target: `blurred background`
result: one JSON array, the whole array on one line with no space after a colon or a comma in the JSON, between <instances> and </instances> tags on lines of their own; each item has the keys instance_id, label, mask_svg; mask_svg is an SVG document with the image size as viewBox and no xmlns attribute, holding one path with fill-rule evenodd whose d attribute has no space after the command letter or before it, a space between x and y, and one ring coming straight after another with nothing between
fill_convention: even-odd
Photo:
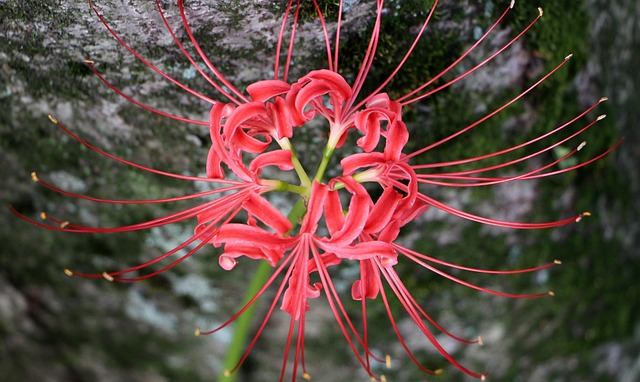
<instances>
[{"instance_id":1,"label":"blurred background","mask_svg":"<svg viewBox=\"0 0 640 382\"><path fill-rule=\"evenodd\" d=\"M168 180L111 161L73 141L48 120L48 113L97 146L131 161L182 174L203 174L209 143L208 128L160 118L124 100L102 83L83 61L93 59L98 70L120 90L155 108L196 119L208 119L208 107L153 72L117 43L84 1L1 0L0 7L0 380L5 381L217 381L232 330L205 337L193 337L195 327L214 328L238 309L256 264L244 261L230 273L218 268L216 248L210 247L171 270L149 280L128 284L66 277L64 268L97 273L134 266L172 249L191 235L194 222L127 234L78 235L48 231L29 224L11 214L8 205L36 220L41 212L72 222L109 227L146 221L191 205L111 206L77 200L51 192L31 182L30 173L73 192L111 199L160 198L198 192L200 184ZM640 74L640 5L634 0L541 0L534 3L521 0L483 44L438 83L454 78L504 45L538 15L538 5L546 12L531 30L495 60L461 82L405 109L404 117L411 130L411 149L416 149L467 126L526 89L572 52L572 60L526 97L480 127L425 156L426 163L465 158L509 147L561 125L606 95L610 99L571 127L577 129L604 113L607 117L573 143L588 142L578 161L600 154L624 136L625 142L610 155L586 167L553 178L474 190L437 188L422 190L438 199L483 216L518 221L549 221L588 211L593 215L579 223L554 230L516 231L484 226L431 210L404 232L400 242L429 255L463 265L492 269L530 267L560 259L563 265L534 274L503 276L455 273L469 282L513 293L555 292L555 297L530 300L514 300L491 296L453 283L407 261L397 265L404 282L424 308L450 331L471 337L483 335L485 346L462 346L438 337L460 362L474 370L489 372L491 381L640 381L640 171ZM239 88L273 76L273 56L284 5L277 1L187 1L186 13L194 35L214 63ZM443 1L413 56L387 90L396 98L446 68L483 34L508 6L508 1ZM209 95L216 96L180 52L165 28L153 1L104 1L95 3L110 25L132 48L178 80ZM389 381L465 381L470 379L449 365L403 316L398 322L418 358L428 367L445 369L443 375L432 377L420 373L400 347L379 300L369 305L369 323L375 350L393 357L390 370L378 365ZM307 325L307 364L314 381L368 381L348 348L323 297L312 302ZM407 50L433 1L387 1L378 52L367 85L372 90L387 76ZM289 317L278 311L237 377L241 382L278 380ZM357 73L373 22L372 1L351 0L345 11L340 68L349 81ZM291 79L325 66L326 58L318 20L310 4L303 5ZM353 268L335 269L333 276L357 318L358 303L349 302ZM160 1L170 24L189 48L176 3ZM295 142L301 153L320 151L317 138L325 135L320 125ZM331 27L336 23L337 1L318 1ZM556 158L575 147L568 144L553 151ZM262 303L256 317L256 329L268 305ZM391 306L401 318L401 305Z\"/></svg>"}]
</instances>

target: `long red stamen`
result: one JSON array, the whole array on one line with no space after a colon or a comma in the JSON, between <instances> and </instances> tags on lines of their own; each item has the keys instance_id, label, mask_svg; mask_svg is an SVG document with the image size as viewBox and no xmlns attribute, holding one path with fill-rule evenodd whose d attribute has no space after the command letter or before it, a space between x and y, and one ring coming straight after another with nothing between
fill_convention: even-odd
<instances>
[{"instance_id":1,"label":"long red stamen","mask_svg":"<svg viewBox=\"0 0 640 382\"><path fill-rule=\"evenodd\" d=\"M297 28L298 24L298 20L300 7L300 0L298 0L294 15L293 23L291 29L290 39L284 68L283 81L287 82L292 57L295 38Z\"/></svg>"},{"instance_id":2,"label":"long red stamen","mask_svg":"<svg viewBox=\"0 0 640 382\"><path fill-rule=\"evenodd\" d=\"M197 72L218 91L234 102L234 98L230 97L227 91L207 74L187 51L176 35L173 31L166 18L163 10L159 0L156 0L156 4L161 17L165 26L167 30L171 35L175 43Z\"/></svg>"},{"instance_id":3,"label":"long red stamen","mask_svg":"<svg viewBox=\"0 0 640 382\"><path fill-rule=\"evenodd\" d=\"M505 154L525 147L548 137L564 129L578 120L597 107L602 102L606 101L606 98L602 98L597 102L567 122L548 132L530 140L503 150L501 150L488 154L477 156L476 157L437 163L412 165L412 168L416 169L425 169L458 165L475 162ZM571 137L575 137L580 133L587 130L594 123L590 123L587 127L582 129L577 133L572 135ZM604 117L598 117L594 122L600 121ZM566 141L571 138L567 138L563 140Z\"/></svg>"},{"instance_id":4,"label":"long red stamen","mask_svg":"<svg viewBox=\"0 0 640 382\"><path fill-rule=\"evenodd\" d=\"M498 24L510 9L509 7L498 20L472 47L453 63L442 72L435 76L417 89L398 99L398 100L403 106L417 101L427 97L445 88L450 86L471 74L492 60L509 47L529 30L542 16L542 9L539 7L539 15L525 28L515 37L497 51L477 65L450 81L424 94L408 99L412 96L426 88L455 66L473 50Z\"/></svg>"},{"instance_id":5,"label":"long red stamen","mask_svg":"<svg viewBox=\"0 0 640 382\"><path fill-rule=\"evenodd\" d=\"M284 38L284 34L286 27L288 18L293 4L293 0L289 0L289 1L282 18L280 29L276 45L276 51L274 59L274 79L277 80L279 79L280 73L279 75L280 68L279 68L282 45Z\"/></svg>"},{"instance_id":6,"label":"long red stamen","mask_svg":"<svg viewBox=\"0 0 640 382\"><path fill-rule=\"evenodd\" d=\"M483 117L475 122L440 140L403 157L405 161L415 156L423 153L448 141L468 131L492 117L517 101L536 87L543 82L568 62L572 55L569 55L559 64L545 75L524 91L509 101Z\"/></svg>"},{"instance_id":7,"label":"long red stamen","mask_svg":"<svg viewBox=\"0 0 640 382\"><path fill-rule=\"evenodd\" d=\"M195 38L187 20L183 2L183 0L178 0L178 5L185 30L198 53L209 69L215 74L216 78L228 88L235 95L232 95L223 89L219 89L222 94L238 105L244 102L250 102L248 98L243 94L232 84L221 73L211 62L203 51Z\"/></svg>"},{"instance_id":8,"label":"long red stamen","mask_svg":"<svg viewBox=\"0 0 640 382\"><path fill-rule=\"evenodd\" d=\"M377 47L380 30L382 14L384 2L383 0L377 0L377 4L376 19L371 34L369 44L365 52L364 58L353 85L352 84L353 92L352 97L348 100L345 110L349 110L357 97L365 81L366 77L369 72L374 59L375 54ZM334 65L337 69L337 65Z\"/></svg>"},{"instance_id":9,"label":"long red stamen","mask_svg":"<svg viewBox=\"0 0 640 382\"><path fill-rule=\"evenodd\" d=\"M112 30L110 26L94 6L90 7L108 31L118 42L122 46L148 67L169 81L193 95L203 100L212 104L216 103L216 101L188 87L164 72L150 62L138 53L123 40L119 36L116 32Z\"/></svg>"},{"instance_id":10,"label":"long red stamen","mask_svg":"<svg viewBox=\"0 0 640 382\"><path fill-rule=\"evenodd\" d=\"M332 71L337 71L334 69L332 56L329 36L326 24L321 10L317 2L317 0L313 0L313 3L320 22L324 37L326 50L327 51L328 69Z\"/></svg>"},{"instance_id":11,"label":"long red stamen","mask_svg":"<svg viewBox=\"0 0 640 382\"><path fill-rule=\"evenodd\" d=\"M244 182L221 179L216 179L193 176L189 176L172 173L155 169L132 162L116 156L96 147L73 133L54 117L49 114L49 119L68 135L75 140L92 150L102 155L121 163L152 173L172 178L187 180L192 180L206 182L226 184L241 184Z\"/></svg>"},{"instance_id":12,"label":"long red stamen","mask_svg":"<svg viewBox=\"0 0 640 382\"><path fill-rule=\"evenodd\" d=\"M119 89L107 80L95 67L95 62L92 60L85 60L85 62L93 72L102 82L119 95L124 98L128 101L146 110L161 116L188 123L191 123L199 125L208 125L207 121L196 120L178 116L152 107L137 100L126 94Z\"/></svg>"},{"instance_id":13,"label":"long red stamen","mask_svg":"<svg viewBox=\"0 0 640 382\"><path fill-rule=\"evenodd\" d=\"M363 106L374 96L378 94L383 90L385 86L389 84L397 74L403 66L417 45L430 21L435 11L438 4L439 0L436 0L432 6L416 37L404 56L399 63L386 80L381 83L377 88L355 106L351 109L355 111L358 110ZM448 70L446 70L438 75L443 75ZM458 61L462 59L465 56L462 56Z\"/></svg>"},{"instance_id":14,"label":"long red stamen","mask_svg":"<svg viewBox=\"0 0 640 382\"><path fill-rule=\"evenodd\" d=\"M410 303L403 298L397 287L403 283L401 281L393 269L388 269L383 267L379 264L383 275L405 309L416 325L438 351L452 364L464 373L476 378L484 379L484 375L470 370L455 360L442 346L427 327L423 323L418 313ZM419 368L429 374L441 374L440 370L433 371L425 368L415 357L411 352L405 342L401 338L401 343L410 357ZM384 290L380 290L390 319L393 320ZM393 323L394 329L399 339L402 337L394 321Z\"/></svg>"}]
</instances>

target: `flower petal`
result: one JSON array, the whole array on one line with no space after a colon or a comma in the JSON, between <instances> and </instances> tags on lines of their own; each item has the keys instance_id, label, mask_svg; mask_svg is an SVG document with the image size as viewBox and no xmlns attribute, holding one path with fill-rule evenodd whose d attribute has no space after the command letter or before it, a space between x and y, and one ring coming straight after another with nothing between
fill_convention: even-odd
<instances>
[{"instance_id":1,"label":"flower petal","mask_svg":"<svg viewBox=\"0 0 640 382\"><path fill-rule=\"evenodd\" d=\"M289 150L274 150L259 155L250 162L249 170L255 177L259 176L262 168L266 166L277 166L279 169L287 171L294 168L292 161L292 152Z\"/></svg>"},{"instance_id":2,"label":"flower petal","mask_svg":"<svg viewBox=\"0 0 640 382\"><path fill-rule=\"evenodd\" d=\"M322 206L324 205L327 196L328 188L327 186L314 180L308 204L307 211L300 229L300 233L315 233L317 229L319 219L321 218L323 210Z\"/></svg>"},{"instance_id":3,"label":"flower petal","mask_svg":"<svg viewBox=\"0 0 640 382\"><path fill-rule=\"evenodd\" d=\"M290 89L291 85L283 81L279 80L263 80L251 84L246 88L247 92L254 101L259 102L263 102L273 97L287 93Z\"/></svg>"},{"instance_id":4,"label":"flower petal","mask_svg":"<svg viewBox=\"0 0 640 382\"><path fill-rule=\"evenodd\" d=\"M281 212L265 199L260 196L257 193L253 192L249 193L248 197L243 204L243 208L251 215L255 216L266 225L274 230L282 236L292 228L292 224Z\"/></svg>"},{"instance_id":5,"label":"flower petal","mask_svg":"<svg viewBox=\"0 0 640 382\"><path fill-rule=\"evenodd\" d=\"M350 177L342 177L335 179L344 183L345 187L352 195L348 212L345 219L343 227L332 235L330 239L332 243L347 245L351 243L361 234L369 216L369 210L372 203L369 195L362 185Z\"/></svg>"}]
</instances>

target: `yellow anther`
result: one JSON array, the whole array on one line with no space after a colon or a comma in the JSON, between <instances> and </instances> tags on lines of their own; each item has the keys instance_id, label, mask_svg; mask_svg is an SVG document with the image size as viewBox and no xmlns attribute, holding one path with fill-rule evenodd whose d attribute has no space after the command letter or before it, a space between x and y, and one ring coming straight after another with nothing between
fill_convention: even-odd
<instances>
[{"instance_id":1,"label":"yellow anther","mask_svg":"<svg viewBox=\"0 0 640 382\"><path fill-rule=\"evenodd\" d=\"M542 17L544 12L543 13L543 9L540 7L538 7L539 17Z\"/></svg>"},{"instance_id":2,"label":"yellow anther","mask_svg":"<svg viewBox=\"0 0 640 382\"><path fill-rule=\"evenodd\" d=\"M575 219L575 222L579 222L581 221L583 217L588 216L586 217L591 216L591 213L587 211L586 211L582 213Z\"/></svg>"},{"instance_id":3,"label":"yellow anther","mask_svg":"<svg viewBox=\"0 0 640 382\"><path fill-rule=\"evenodd\" d=\"M604 97L600 98L599 102L603 102L608 100L608 97Z\"/></svg>"},{"instance_id":4,"label":"yellow anther","mask_svg":"<svg viewBox=\"0 0 640 382\"><path fill-rule=\"evenodd\" d=\"M485 345L484 344L482 336L478 336L478 344L481 346Z\"/></svg>"},{"instance_id":5,"label":"yellow anther","mask_svg":"<svg viewBox=\"0 0 640 382\"><path fill-rule=\"evenodd\" d=\"M385 365L387 369L390 369L391 367L391 357L388 353L385 357Z\"/></svg>"},{"instance_id":6,"label":"yellow anther","mask_svg":"<svg viewBox=\"0 0 640 382\"><path fill-rule=\"evenodd\" d=\"M312 379L311 375L306 372L303 373L303 378L308 381L311 381Z\"/></svg>"},{"instance_id":7,"label":"yellow anther","mask_svg":"<svg viewBox=\"0 0 640 382\"><path fill-rule=\"evenodd\" d=\"M605 118L606 118L607 115L605 114L601 114L603 115L598 116L596 120L599 121Z\"/></svg>"},{"instance_id":8,"label":"yellow anther","mask_svg":"<svg viewBox=\"0 0 640 382\"><path fill-rule=\"evenodd\" d=\"M38 182L39 181L39 177L38 179L36 172L32 172L31 175L31 177L34 182Z\"/></svg>"},{"instance_id":9,"label":"yellow anther","mask_svg":"<svg viewBox=\"0 0 640 382\"><path fill-rule=\"evenodd\" d=\"M96 62L95 61L88 59L84 60L85 63L92 65Z\"/></svg>"},{"instance_id":10,"label":"yellow anther","mask_svg":"<svg viewBox=\"0 0 640 382\"><path fill-rule=\"evenodd\" d=\"M229 377L231 374L231 372L227 369L225 369L223 374L224 374L225 377Z\"/></svg>"},{"instance_id":11,"label":"yellow anther","mask_svg":"<svg viewBox=\"0 0 640 382\"><path fill-rule=\"evenodd\" d=\"M582 141L584 142L581 142L579 146L577 147L577 151L579 151L586 146L587 142L586 141Z\"/></svg>"},{"instance_id":12,"label":"yellow anther","mask_svg":"<svg viewBox=\"0 0 640 382\"><path fill-rule=\"evenodd\" d=\"M50 120L52 122L56 124L58 123L57 119L52 116L53 115L48 115L48 117Z\"/></svg>"},{"instance_id":13,"label":"yellow anther","mask_svg":"<svg viewBox=\"0 0 640 382\"><path fill-rule=\"evenodd\" d=\"M386 376L382 375L380 377L380 381L383 382L387 382Z\"/></svg>"},{"instance_id":14,"label":"yellow anther","mask_svg":"<svg viewBox=\"0 0 640 382\"><path fill-rule=\"evenodd\" d=\"M63 221L65 222L60 223L60 228L64 228L68 226L70 223L67 221Z\"/></svg>"},{"instance_id":15,"label":"yellow anther","mask_svg":"<svg viewBox=\"0 0 640 382\"><path fill-rule=\"evenodd\" d=\"M554 263L558 265L562 264L562 261L556 259L555 261L554 259Z\"/></svg>"},{"instance_id":16,"label":"yellow anther","mask_svg":"<svg viewBox=\"0 0 640 382\"><path fill-rule=\"evenodd\" d=\"M510 9L514 9L513 8L515 5L515 0L512 0L510 4Z\"/></svg>"},{"instance_id":17,"label":"yellow anther","mask_svg":"<svg viewBox=\"0 0 640 382\"><path fill-rule=\"evenodd\" d=\"M106 280L111 282L115 280L114 279L111 275L106 272L103 272L102 274L103 278L107 279Z\"/></svg>"},{"instance_id":18,"label":"yellow anther","mask_svg":"<svg viewBox=\"0 0 640 382\"><path fill-rule=\"evenodd\" d=\"M485 381L486 380L486 376L485 375L481 375L480 379L481 381Z\"/></svg>"},{"instance_id":19,"label":"yellow anther","mask_svg":"<svg viewBox=\"0 0 640 382\"><path fill-rule=\"evenodd\" d=\"M573 54L569 54L569 55L565 57L565 61L571 59L573 56Z\"/></svg>"},{"instance_id":20,"label":"yellow anther","mask_svg":"<svg viewBox=\"0 0 640 382\"><path fill-rule=\"evenodd\" d=\"M40 219L42 220L46 220L47 218L47 216L45 212L41 212L40 215Z\"/></svg>"},{"instance_id":21,"label":"yellow anther","mask_svg":"<svg viewBox=\"0 0 640 382\"><path fill-rule=\"evenodd\" d=\"M201 330L200 328L196 328L194 332L195 336L200 336L201 334Z\"/></svg>"},{"instance_id":22,"label":"yellow anther","mask_svg":"<svg viewBox=\"0 0 640 382\"><path fill-rule=\"evenodd\" d=\"M64 268L64 272L67 276L71 276L70 277L74 275L73 271L67 268L65 270Z\"/></svg>"},{"instance_id":23,"label":"yellow anther","mask_svg":"<svg viewBox=\"0 0 640 382\"><path fill-rule=\"evenodd\" d=\"M443 374L444 370L442 369L437 369L435 370L434 371L434 375L439 375Z\"/></svg>"},{"instance_id":24,"label":"yellow anther","mask_svg":"<svg viewBox=\"0 0 640 382\"><path fill-rule=\"evenodd\" d=\"M555 292L551 291L548 291L548 295L551 296L555 296Z\"/></svg>"}]
</instances>

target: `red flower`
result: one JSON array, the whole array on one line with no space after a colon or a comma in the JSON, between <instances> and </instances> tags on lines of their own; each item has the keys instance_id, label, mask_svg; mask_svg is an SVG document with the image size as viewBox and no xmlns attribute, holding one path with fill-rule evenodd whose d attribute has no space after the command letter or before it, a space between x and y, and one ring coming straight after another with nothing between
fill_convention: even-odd
<instances>
[{"instance_id":1,"label":"red flower","mask_svg":"<svg viewBox=\"0 0 640 382\"><path fill-rule=\"evenodd\" d=\"M396 335L411 359L426 373L440 373L425 368L413 354L399 330L384 287L385 282L422 333L445 358L466 374L483 379L485 375L470 370L456 361L438 342L431 327L464 343L479 343L480 339L466 340L449 333L424 311L397 275L395 264L406 260L460 284L488 293L515 298L541 297L551 292L525 295L500 292L471 284L436 267L491 274L511 274L534 271L553 266L556 262L521 270L484 270L457 265L414 251L395 242L402 228L429 208L434 207L480 223L523 229L556 227L578 221L585 213L552 222L532 223L501 221L462 211L437 200L420 189L422 184L457 187L475 187L556 175L588 164L609 153L613 148L579 164L558 169L556 165L576 153L583 144L561 158L518 175L508 176L485 174L531 159L573 139L597 122L600 118L543 149L500 164L461 171L445 170L459 164L473 164L527 147L566 128L595 108L600 101L563 125L541 136L510 148L479 156L441 163L415 164L417 158L431 149L472 129L519 99L563 66L566 60L521 94L477 121L446 138L411 153L403 152L410 136L402 117L402 108L453 84L478 69L512 44L538 20L542 13L516 37L479 64L440 86L427 91L429 86L448 72L485 39L513 6L513 1L499 19L470 49L439 74L398 99L392 100L383 90L401 69L422 35L437 6L435 2L410 48L390 76L371 93L363 96L362 89L373 63L380 33L384 5L382 0L376 1L376 16L368 47L359 71L351 85L338 71L341 15L338 20L333 41L318 5L312 0L321 23L327 52L327 68L314 70L290 83L288 78L300 2L290 1L283 17L275 55L274 78L250 84L244 93L231 84L205 55L191 32L182 1L178 2L184 28L199 57L213 74L209 75L186 50L171 28L158 2L158 11L179 48L194 67L225 99L214 100L183 85L138 54L112 30L94 5L93 11L118 42L154 71L189 93L211 104L208 121L193 120L157 110L134 99L113 86L97 71L92 60L87 64L105 84L125 98L148 111L183 122L209 126L212 144L206 161L206 178L172 174L130 162L101 150L74 134L54 118L49 117L65 133L95 151L112 159L144 171L180 179L212 183L219 188L197 194L158 200L106 200L68 192L39 179L34 172L33 180L46 187L71 197L112 204L163 203L216 195L217 199L154 220L122 227L96 228L63 221L42 214L43 223L11 211L20 217L43 228L76 233L122 232L147 229L190 219L196 219L194 234L182 244L157 258L128 269L93 274L65 271L70 275L119 281L136 281L161 273L186 259L208 243L224 249L218 264L230 272L242 257L267 261L275 270L254 297L225 323L218 328L201 334L212 333L228 325L257 301L276 280L281 280L274 299L256 334L236 368L244 361L265 328L268 320L277 305L291 316L280 381L284 379L289 352L295 337L294 380L300 365L308 378L304 360L304 329L309 300L324 295L349 346L368 374L376 380L370 360L383 361L370 350L366 321L366 301L380 297ZM291 139L301 126L319 115L329 124L327 143L322 152L322 159L313 177L309 177L295 153ZM363 329L359 331L342 303L328 268L344 262L358 262L361 276L352 283L351 298L362 302ZM325 180L329 160L351 135L359 135L355 143L362 152L349 154L341 162L342 176ZM298 196L301 214L285 217L269 200L269 193L286 192ZM281 171L296 173L298 184L263 177L262 169L273 165ZM182 250L188 252L157 271L135 276L130 276ZM291 29L291 40L283 67L279 59L288 25ZM377 184L383 192L374 199L364 186L365 182ZM302 222L298 229L293 223L297 218Z\"/></svg>"}]
</instances>

